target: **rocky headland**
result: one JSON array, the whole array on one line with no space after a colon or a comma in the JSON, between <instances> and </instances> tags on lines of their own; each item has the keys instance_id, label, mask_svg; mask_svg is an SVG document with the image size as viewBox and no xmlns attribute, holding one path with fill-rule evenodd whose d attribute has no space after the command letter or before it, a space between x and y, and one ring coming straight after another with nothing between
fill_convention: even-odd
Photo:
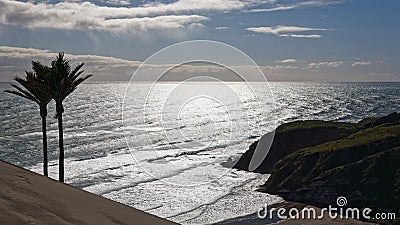
<instances>
[{"instance_id":1,"label":"rocky headland","mask_svg":"<svg viewBox=\"0 0 400 225\"><path fill-rule=\"evenodd\" d=\"M345 196L348 202L345 207L370 208L376 212L396 212L398 218L400 206L400 114L394 113L380 118L368 118L356 123L352 123L317 121L301 121L284 124L278 127L270 151L265 159L255 172L262 173L270 173L271 176L266 183L260 186L259 191L278 195L289 201L294 201L321 207L326 207L330 204L336 206L336 199L340 196ZM257 146L257 141L252 144L247 152L243 154L235 167L239 169L246 170ZM392 224L400 223L396 220L369 221L381 223Z\"/></svg>"}]
</instances>

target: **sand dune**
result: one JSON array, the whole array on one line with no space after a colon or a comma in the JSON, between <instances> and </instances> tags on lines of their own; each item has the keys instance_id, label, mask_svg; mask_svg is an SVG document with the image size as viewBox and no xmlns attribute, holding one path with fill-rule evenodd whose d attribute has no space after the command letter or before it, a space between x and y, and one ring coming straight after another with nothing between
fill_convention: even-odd
<instances>
[{"instance_id":1,"label":"sand dune","mask_svg":"<svg viewBox=\"0 0 400 225\"><path fill-rule=\"evenodd\" d=\"M0 161L0 224L9 224L11 225L28 224L118 224L163 225L176 224L141 211L113 201L61 183L8 163Z\"/></svg>"}]
</instances>

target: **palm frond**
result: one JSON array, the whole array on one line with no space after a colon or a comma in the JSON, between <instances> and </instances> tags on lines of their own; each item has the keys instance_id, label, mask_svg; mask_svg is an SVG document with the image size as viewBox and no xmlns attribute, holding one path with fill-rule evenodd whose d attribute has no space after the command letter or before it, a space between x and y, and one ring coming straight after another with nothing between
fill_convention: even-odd
<instances>
[{"instance_id":1,"label":"palm frond","mask_svg":"<svg viewBox=\"0 0 400 225\"><path fill-rule=\"evenodd\" d=\"M82 78L79 78L83 73L82 67L85 65L82 63L77 66L71 71L70 62L64 58L64 53L60 52L56 59L51 63L52 67L51 70L53 75L52 76L53 81L51 82L51 86L53 90L54 95L53 97L56 101L60 102L62 101L75 90L77 86L87 79L93 75L88 75Z\"/></svg>"},{"instance_id":2,"label":"palm frond","mask_svg":"<svg viewBox=\"0 0 400 225\"><path fill-rule=\"evenodd\" d=\"M81 71L79 71L76 75L71 78L71 80L75 80L85 71L83 70Z\"/></svg>"},{"instance_id":3,"label":"palm frond","mask_svg":"<svg viewBox=\"0 0 400 225\"><path fill-rule=\"evenodd\" d=\"M84 66L84 63L82 63L76 67L75 68L70 74L70 76L74 77L79 70Z\"/></svg>"},{"instance_id":4,"label":"palm frond","mask_svg":"<svg viewBox=\"0 0 400 225\"><path fill-rule=\"evenodd\" d=\"M11 90L5 90L4 92L13 94L27 99L33 101L37 102L35 98L33 98L30 96L24 94L20 92Z\"/></svg>"},{"instance_id":5,"label":"palm frond","mask_svg":"<svg viewBox=\"0 0 400 225\"><path fill-rule=\"evenodd\" d=\"M70 74L71 70L69 61L64 58L64 53L62 52L61 51L54 61L52 61L52 69L54 73L55 77L56 80L60 80L61 78L66 76Z\"/></svg>"},{"instance_id":6,"label":"palm frond","mask_svg":"<svg viewBox=\"0 0 400 225\"><path fill-rule=\"evenodd\" d=\"M66 91L64 95L65 95L64 99L75 90L76 90L77 86L81 84L83 82L94 75L91 74L86 76L85 77L74 80L69 86L69 87Z\"/></svg>"},{"instance_id":7,"label":"palm frond","mask_svg":"<svg viewBox=\"0 0 400 225\"><path fill-rule=\"evenodd\" d=\"M50 78L51 72L51 68L48 68L50 67L44 65L37 61L32 61L32 69L35 71L37 80L44 82L47 82Z\"/></svg>"},{"instance_id":8,"label":"palm frond","mask_svg":"<svg viewBox=\"0 0 400 225\"><path fill-rule=\"evenodd\" d=\"M10 85L13 87L18 90L20 94L18 94L18 95L28 99L37 103L39 103L39 100L32 94L28 91L23 89L16 85Z\"/></svg>"},{"instance_id":9,"label":"palm frond","mask_svg":"<svg viewBox=\"0 0 400 225\"><path fill-rule=\"evenodd\" d=\"M33 71L31 72L25 71L26 75L24 78L16 77L15 80L19 85L10 85L16 89L16 91L8 91L6 92L11 93L38 103L40 105L47 105L51 100L53 96L52 91L49 85L51 70L50 68L38 62L32 61L32 67Z\"/></svg>"}]
</instances>

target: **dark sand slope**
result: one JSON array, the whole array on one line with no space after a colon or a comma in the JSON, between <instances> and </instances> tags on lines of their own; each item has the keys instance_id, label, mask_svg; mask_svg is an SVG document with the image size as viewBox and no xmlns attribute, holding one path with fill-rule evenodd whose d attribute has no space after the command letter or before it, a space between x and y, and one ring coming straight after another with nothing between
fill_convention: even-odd
<instances>
[{"instance_id":1,"label":"dark sand slope","mask_svg":"<svg viewBox=\"0 0 400 225\"><path fill-rule=\"evenodd\" d=\"M0 161L0 224L18 225L23 224L129 224L152 225L159 224L161 225L176 224L141 211L110 200L61 183L16 166Z\"/></svg>"}]
</instances>

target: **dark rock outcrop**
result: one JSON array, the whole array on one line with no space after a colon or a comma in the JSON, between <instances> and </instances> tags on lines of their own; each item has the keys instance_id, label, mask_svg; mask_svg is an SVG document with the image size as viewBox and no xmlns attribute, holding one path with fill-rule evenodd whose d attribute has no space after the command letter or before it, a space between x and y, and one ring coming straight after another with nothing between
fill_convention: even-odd
<instances>
[{"instance_id":1,"label":"dark rock outcrop","mask_svg":"<svg viewBox=\"0 0 400 225\"><path fill-rule=\"evenodd\" d=\"M330 141L339 139L347 136L354 132L359 128L356 124L348 123L340 123L321 121L299 121L282 125L277 128L271 148L267 156L259 167L253 172L262 173L271 173L273 167L276 162L294 152L301 149L318 145ZM244 153L234 167L235 168L243 170L248 170L251 159L258 144L258 140L249 146L249 150Z\"/></svg>"},{"instance_id":2,"label":"dark rock outcrop","mask_svg":"<svg viewBox=\"0 0 400 225\"><path fill-rule=\"evenodd\" d=\"M348 202L346 207L371 208L375 212L395 212L399 216L400 202L400 114L395 113L379 118L366 119L356 124L341 124L340 128L312 127L308 126L314 122L301 122L295 126L292 124L293 129L288 129L283 126L278 129L277 136L278 140L271 150L277 157L266 158L265 162L274 163L272 170L269 165L263 167L263 172L271 172L271 176L266 183L260 187L260 191L282 196L285 200L305 203L320 207L335 206L337 196L345 196ZM292 137L287 134L298 135L294 142L289 142L287 149L278 149L285 146L284 138ZM374 222L392 224L399 222L386 220L378 221L371 220ZM277 151L288 153L286 156L278 155ZM323 135L330 132L329 138L322 139ZM310 136L306 136L304 132L309 132ZM331 123L324 124L332 127Z\"/></svg>"},{"instance_id":3,"label":"dark rock outcrop","mask_svg":"<svg viewBox=\"0 0 400 225\"><path fill-rule=\"evenodd\" d=\"M336 206L336 199L340 196L344 196L348 199L345 207L370 208L375 212L394 212L400 215L400 116L396 113L380 118L363 120L354 126L355 132L345 137L310 147L299 149L294 151L274 164L271 175L267 182L260 187L260 191L276 194L289 201L295 201L322 207L330 205ZM396 223L396 221L385 220L377 221L371 221L386 224Z\"/></svg>"}]
</instances>

